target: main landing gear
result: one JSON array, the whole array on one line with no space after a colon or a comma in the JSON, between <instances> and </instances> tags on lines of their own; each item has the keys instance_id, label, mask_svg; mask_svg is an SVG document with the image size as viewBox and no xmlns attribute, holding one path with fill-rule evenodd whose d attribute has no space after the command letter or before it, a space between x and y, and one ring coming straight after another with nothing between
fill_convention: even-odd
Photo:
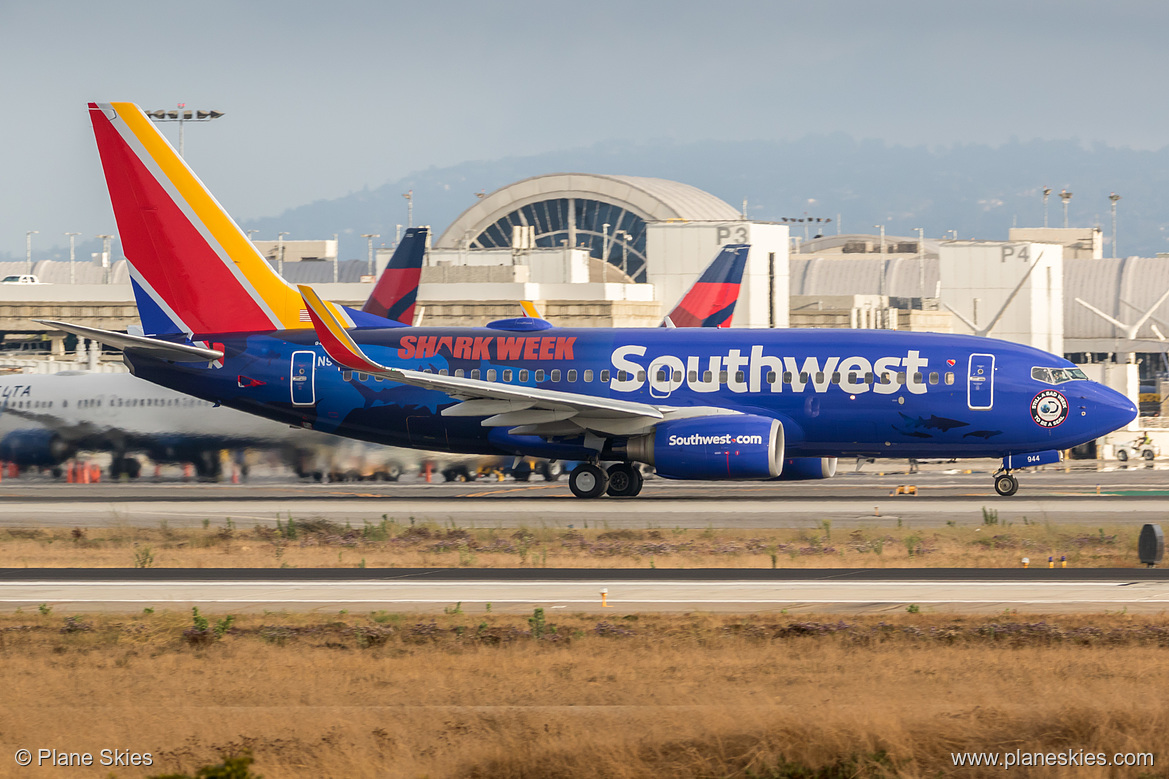
<instances>
[{"instance_id":1,"label":"main landing gear","mask_svg":"<svg viewBox=\"0 0 1169 779\"><path fill-rule=\"evenodd\" d=\"M585 463L580 465L571 472L569 482L570 489L575 496L581 498L595 498L605 494L617 497L632 497L638 495L643 485L643 477L639 469L628 463L617 463L609 467L607 472L595 464Z\"/></svg>"},{"instance_id":2,"label":"main landing gear","mask_svg":"<svg viewBox=\"0 0 1169 779\"><path fill-rule=\"evenodd\" d=\"M641 491L644 481L643 476L640 469L628 463L618 463L609 467L608 472L609 483L607 490L608 495L618 497L634 497Z\"/></svg>"},{"instance_id":3,"label":"main landing gear","mask_svg":"<svg viewBox=\"0 0 1169 779\"><path fill-rule=\"evenodd\" d=\"M1004 471L996 474L994 478L994 487L996 492L1001 496L1008 497L1014 495L1019 489L1018 479L1009 473Z\"/></svg>"}]
</instances>

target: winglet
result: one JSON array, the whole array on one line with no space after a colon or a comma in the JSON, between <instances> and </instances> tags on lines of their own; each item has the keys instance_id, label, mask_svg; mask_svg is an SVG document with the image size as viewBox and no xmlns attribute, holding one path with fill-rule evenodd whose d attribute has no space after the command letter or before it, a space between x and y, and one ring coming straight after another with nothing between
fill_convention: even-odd
<instances>
[{"instance_id":1,"label":"winglet","mask_svg":"<svg viewBox=\"0 0 1169 779\"><path fill-rule=\"evenodd\" d=\"M298 289L304 301L318 339L328 355L333 361L349 369L371 373L386 372L387 368L369 359L347 332L345 328L325 303L310 286L298 285Z\"/></svg>"}]
</instances>

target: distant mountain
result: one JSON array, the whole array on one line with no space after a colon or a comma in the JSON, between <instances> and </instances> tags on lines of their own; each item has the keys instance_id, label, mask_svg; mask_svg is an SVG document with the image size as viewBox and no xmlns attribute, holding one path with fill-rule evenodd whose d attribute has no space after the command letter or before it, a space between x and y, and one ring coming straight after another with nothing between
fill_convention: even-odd
<instances>
[{"instance_id":1,"label":"distant mountain","mask_svg":"<svg viewBox=\"0 0 1169 779\"><path fill-rule=\"evenodd\" d=\"M367 247L361 233L379 233L387 244L406 219L405 191L413 190L414 224L431 224L438 235L475 200L475 192L490 191L530 176L556 172L586 172L649 176L682 181L713 193L739 209L746 198L752 219L769 220L806 215L833 219L825 232L836 233L839 214L842 232L875 232L875 225L884 224L889 235L913 235L919 226L931 237L941 237L955 229L959 238L1005 239L1010 226L1043 226L1042 187L1053 188L1048 204L1049 226L1063 226L1062 206L1057 193L1065 187L1074 193L1068 209L1070 226L1101 226L1109 243L1112 237L1108 193L1119 192L1118 225L1120 255L1151 256L1169 247L1169 149L1142 151L1098 145L1087 147L1073 141L1017 141L1002 146L966 145L942 148L906 147L834 134L788 142L606 143L580 149L427 169L378 188L308 204L273 217L252 220L243 226L264 237L288 230L295 238L342 236L342 257L363 257Z\"/></svg>"},{"instance_id":2,"label":"distant mountain","mask_svg":"<svg viewBox=\"0 0 1169 779\"><path fill-rule=\"evenodd\" d=\"M905 147L833 133L791 141L673 143L669 141L644 144L605 142L590 147L421 170L400 180L338 198L310 203L274 216L246 221L242 227L257 230L257 239L274 239L279 231L288 231L291 239L321 239L340 234L342 260L366 257L365 233L381 234L378 244L391 244L398 225L407 223L406 192L413 190L414 224L431 224L436 236L476 200L476 192L493 190L530 176L560 172L584 172L649 176L680 181L706 190L739 209L746 198L750 218L766 221L805 215L833 219L824 232L876 232L875 225L884 224L888 235L914 235L920 226L929 237L942 237L954 229L960 238L1003 240L1011 226L1043 226L1042 187L1052 187L1047 209L1050 227L1063 226L1060 189L1073 191L1068 214L1070 226L1100 226L1105 231L1105 256L1112 255L1108 193L1115 191L1124 198L1118 204L1119 255L1150 256L1169 249L1169 147L1152 152L1066 141L1018 141L999 146ZM78 245L78 258L86 258L99 247L92 240ZM66 258L66 250L58 248L52 258Z\"/></svg>"}]
</instances>

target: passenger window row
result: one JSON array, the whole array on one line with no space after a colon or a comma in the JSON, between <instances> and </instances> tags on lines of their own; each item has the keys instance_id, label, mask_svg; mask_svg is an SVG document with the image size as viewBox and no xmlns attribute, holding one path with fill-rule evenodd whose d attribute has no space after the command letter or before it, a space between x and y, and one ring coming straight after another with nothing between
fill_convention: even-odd
<instances>
[{"instance_id":1,"label":"passenger window row","mask_svg":"<svg viewBox=\"0 0 1169 779\"><path fill-rule=\"evenodd\" d=\"M585 383L592 383L595 375L602 384L608 383L611 375L609 370L579 372L573 368L564 372L559 369L546 370L512 369L473 369L468 372L457 368L453 375L458 378L467 377L477 380L512 382L517 375L519 383L525 383L532 379L537 382L544 382L546 375L550 381L559 383L563 374L568 383L576 383L579 374ZM873 385L906 384L907 372L876 374L872 372L849 372L846 379L849 385L866 384ZM913 378L915 384L937 385L941 382L948 386L955 384L955 374L934 372L927 374L915 371ZM792 372L767 372L764 379L769 386L778 383L790 385L796 383L796 374ZM655 380L660 383L670 382L680 385L682 381L682 371L659 370ZM798 384L824 384L826 375L823 371L812 374L801 371L798 375ZM842 372L832 372L827 383L834 386L842 384ZM617 381L629 381L634 375L626 371L616 371ZM746 371L735 371L735 381L741 384L747 382ZM710 383L714 380L712 371L703 371L702 383ZM695 383L699 380L697 371L688 371L687 382ZM720 371L718 379L721 384L728 383L729 371ZM356 372L357 381L368 381L371 374ZM342 371L343 381L351 381L354 371ZM637 371L637 381L645 382L646 371ZM439 369L438 375L449 375L447 369ZM373 376L376 381L383 381L383 376ZM424 373L434 373L433 369L423 369Z\"/></svg>"}]
</instances>

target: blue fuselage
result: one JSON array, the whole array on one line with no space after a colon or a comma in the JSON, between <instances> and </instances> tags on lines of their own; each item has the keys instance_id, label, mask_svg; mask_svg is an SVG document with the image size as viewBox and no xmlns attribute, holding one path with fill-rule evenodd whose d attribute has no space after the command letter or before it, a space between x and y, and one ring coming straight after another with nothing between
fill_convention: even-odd
<instances>
[{"instance_id":1,"label":"blue fuselage","mask_svg":"<svg viewBox=\"0 0 1169 779\"><path fill-rule=\"evenodd\" d=\"M1043 380L1044 369L1071 369L1072 365L1060 357L1009 342L966 336L863 330L574 329L402 328L351 330L366 354L382 365L673 407L711 406L779 419L784 427L786 456L991 457L1076 446L1124 426L1137 414L1134 405L1121 394L1086 379ZM441 416L440 412L457 401L444 394L341 369L326 356L312 330L201 337L224 346L223 365L179 365L139 356L127 357L136 375L183 392L294 425L389 445L485 454L516 454L523 440L483 426L481 418Z\"/></svg>"}]
</instances>

